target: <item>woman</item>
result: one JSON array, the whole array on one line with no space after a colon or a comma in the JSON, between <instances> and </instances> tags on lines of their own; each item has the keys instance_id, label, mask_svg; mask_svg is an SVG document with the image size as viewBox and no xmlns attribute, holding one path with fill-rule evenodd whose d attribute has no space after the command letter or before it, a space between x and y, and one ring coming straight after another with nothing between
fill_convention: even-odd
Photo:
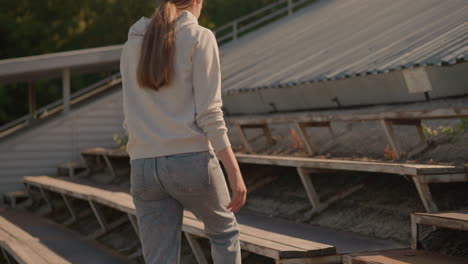
<instances>
[{"instance_id":1,"label":"woman","mask_svg":"<svg viewBox=\"0 0 468 264\"><path fill-rule=\"evenodd\" d=\"M239 231L234 213L242 207L246 200L246 188L229 140L222 110L220 60L216 39L212 31L197 24L204 0L160 0L152 19L143 17L130 27L127 41L123 47L120 66L123 84L124 128L129 137L126 151L130 154L131 176L131 193L135 206L145 261L153 264L180 263L181 226L184 208L194 213L205 224L205 231L211 243L211 253L215 264L241 263ZM225 167L232 192L232 200L218 159L219 158Z\"/></svg>"}]
</instances>

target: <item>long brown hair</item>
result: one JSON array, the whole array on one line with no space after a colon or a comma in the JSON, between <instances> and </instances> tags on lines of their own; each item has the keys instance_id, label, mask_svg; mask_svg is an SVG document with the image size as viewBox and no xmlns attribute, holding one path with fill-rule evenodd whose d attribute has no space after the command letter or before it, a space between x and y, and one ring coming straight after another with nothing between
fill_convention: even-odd
<instances>
[{"instance_id":1,"label":"long brown hair","mask_svg":"<svg viewBox=\"0 0 468 264\"><path fill-rule=\"evenodd\" d=\"M141 49L140 58L137 70L137 79L140 86L150 88L156 91L162 86L169 84L171 81L171 75L173 67L173 61L175 46L174 29L177 9L183 9L189 7L193 0L158 0L158 5L151 20L143 39Z\"/></svg>"}]
</instances>

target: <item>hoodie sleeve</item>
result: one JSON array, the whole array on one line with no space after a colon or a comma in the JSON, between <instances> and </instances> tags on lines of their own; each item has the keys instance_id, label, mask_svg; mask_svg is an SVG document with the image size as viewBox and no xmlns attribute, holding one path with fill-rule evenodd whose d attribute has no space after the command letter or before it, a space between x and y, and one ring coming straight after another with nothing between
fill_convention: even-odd
<instances>
[{"instance_id":1,"label":"hoodie sleeve","mask_svg":"<svg viewBox=\"0 0 468 264\"><path fill-rule=\"evenodd\" d=\"M203 28L195 45L192 58L193 76L193 83L196 113L196 121L198 126L204 131L216 152L232 145L231 144L227 135L227 129L221 108L223 104L221 96L221 77L219 53L217 42L214 33L207 28Z\"/></svg>"}]
</instances>

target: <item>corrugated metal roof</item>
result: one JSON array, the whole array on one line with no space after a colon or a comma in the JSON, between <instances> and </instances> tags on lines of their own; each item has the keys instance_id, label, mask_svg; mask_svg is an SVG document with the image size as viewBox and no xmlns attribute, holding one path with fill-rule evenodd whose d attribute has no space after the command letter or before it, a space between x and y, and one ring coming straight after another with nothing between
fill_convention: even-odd
<instances>
[{"instance_id":1,"label":"corrugated metal roof","mask_svg":"<svg viewBox=\"0 0 468 264\"><path fill-rule=\"evenodd\" d=\"M235 42L229 43L220 47L223 79L223 92L228 93L272 87L283 87L319 81L340 79L369 74L376 74L401 69L429 65L439 65L452 64L467 61L468 49L468 0L324 0L300 10L292 16L286 17L240 38Z\"/></svg>"}]
</instances>

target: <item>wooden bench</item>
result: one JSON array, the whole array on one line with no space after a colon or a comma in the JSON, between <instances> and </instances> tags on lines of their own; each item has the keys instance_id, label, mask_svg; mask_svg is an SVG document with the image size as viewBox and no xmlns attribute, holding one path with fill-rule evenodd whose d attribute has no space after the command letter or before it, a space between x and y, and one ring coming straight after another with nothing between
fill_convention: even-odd
<instances>
[{"instance_id":1,"label":"wooden bench","mask_svg":"<svg viewBox=\"0 0 468 264\"><path fill-rule=\"evenodd\" d=\"M378 252L360 253L345 255L343 258L343 264L409 264L407 263L416 264L463 264L467 263L466 258L454 257L449 256L427 251L421 250L394 250Z\"/></svg>"},{"instance_id":2,"label":"wooden bench","mask_svg":"<svg viewBox=\"0 0 468 264\"><path fill-rule=\"evenodd\" d=\"M438 208L432 199L432 195L429 187L429 183L437 183L464 182L468 181L468 175L467 168L463 166L442 165L434 164L422 164L368 161L360 161L333 159L323 159L307 157L296 157L268 155L244 154L236 153L235 155L239 163L261 164L266 165L287 166L296 167L307 194L309 200L313 208L313 213L317 213L321 211L337 200L342 199L364 187L361 185L354 186L338 194L326 201L320 201L312 182L309 174L319 171L328 171L332 170L347 171L357 171L396 174L408 176L412 179L416 187L421 200L427 212L437 212ZM83 149L82 153L96 153L111 154L120 157L128 157L128 153L124 150L118 149L95 148L93 149Z\"/></svg>"},{"instance_id":3,"label":"wooden bench","mask_svg":"<svg viewBox=\"0 0 468 264\"><path fill-rule=\"evenodd\" d=\"M437 212L438 208L433 201L428 183L460 182L464 182L468 181L468 175L464 166L459 166L428 164L417 164L384 162L376 162L345 160L331 159L323 159L304 157L297 157L266 155L244 154L235 154L238 162L243 163L296 167L305 189L310 202L316 211L323 210L331 201L321 202L319 199L309 175L312 172L319 170L359 171L366 172L386 173L403 175L411 177L414 182L422 202L427 212ZM339 198L331 198L335 200L344 196L342 194L338 194ZM354 188L353 190L349 190L347 194L358 189Z\"/></svg>"},{"instance_id":4,"label":"wooden bench","mask_svg":"<svg viewBox=\"0 0 468 264\"><path fill-rule=\"evenodd\" d=\"M20 191L13 191L4 193L4 201L10 204L11 207L14 208L19 204L18 202L20 202L20 203L26 200L28 198L27 194L23 191L22 190Z\"/></svg>"},{"instance_id":5,"label":"wooden bench","mask_svg":"<svg viewBox=\"0 0 468 264\"><path fill-rule=\"evenodd\" d=\"M67 264L71 263L52 251L42 244L39 240L23 230L0 215L0 246L6 263L13 263L12 259L21 264Z\"/></svg>"},{"instance_id":6,"label":"wooden bench","mask_svg":"<svg viewBox=\"0 0 468 264\"><path fill-rule=\"evenodd\" d=\"M87 170L88 168L85 163L77 162L65 162L67 163L60 164L57 168L57 175L60 176L67 176L71 178L74 178L81 173Z\"/></svg>"},{"instance_id":7,"label":"wooden bench","mask_svg":"<svg viewBox=\"0 0 468 264\"><path fill-rule=\"evenodd\" d=\"M331 124L332 122L355 121L379 121L390 145L395 153L396 158L410 157L426 149L428 145L428 141L423 131L421 120L438 119L468 118L468 108L462 107L460 108L444 108L429 110L401 111L397 112L355 113L346 113L346 110L338 110L332 111L332 114L321 114L317 112L300 112L263 115L226 116L225 119L227 124L234 127L247 152L255 153L245 133L244 129L261 128L271 145L275 142L272 138L269 126L276 123L285 123L289 124L296 129L304 144L309 155L314 155L318 152L306 130L307 127L327 127L332 137L335 137ZM395 135L394 128L395 125L411 126L415 126L419 139L419 144L408 153L403 152Z\"/></svg>"},{"instance_id":8,"label":"wooden bench","mask_svg":"<svg viewBox=\"0 0 468 264\"><path fill-rule=\"evenodd\" d=\"M138 236L138 230L134 205L130 195L126 192L115 192L46 176L28 176L23 178L26 190L31 191L31 188L38 188L42 196L50 207L54 207L51 200L46 191L57 193L63 198L71 217L76 221L78 213L73 207L69 197L83 200L88 202L101 228L90 236L96 237L110 231L114 228L126 222L130 222ZM306 263L338 263L342 260L336 256L336 248L331 245L316 242L270 232L260 229L238 224L241 231L240 239L242 249L251 252L274 259L278 263L303 263L304 259L310 258L312 262ZM184 216L182 229L190 244L199 263L208 263L204 254L201 249L196 237L206 237L203 223L196 218L190 211L184 211ZM120 211L126 214L126 221L118 219L111 223L107 223L106 219L100 208L102 206L109 207Z\"/></svg>"},{"instance_id":9,"label":"wooden bench","mask_svg":"<svg viewBox=\"0 0 468 264\"><path fill-rule=\"evenodd\" d=\"M434 213L415 213L411 214L411 221L412 229L411 227L412 235L412 241L411 246L414 250L418 248L419 236L419 225L428 225L436 227L453 229L465 231L468 231L468 210L464 210L462 211L449 211Z\"/></svg>"},{"instance_id":10,"label":"wooden bench","mask_svg":"<svg viewBox=\"0 0 468 264\"><path fill-rule=\"evenodd\" d=\"M88 176L97 171L102 170L106 170L111 177L109 183L112 183L118 180L120 175L129 175L129 170L128 170L130 162L128 154L125 150L104 148L96 147L98 148L84 148L80 149L80 158L85 165L87 169L82 173L80 173L80 176Z\"/></svg>"}]
</instances>

